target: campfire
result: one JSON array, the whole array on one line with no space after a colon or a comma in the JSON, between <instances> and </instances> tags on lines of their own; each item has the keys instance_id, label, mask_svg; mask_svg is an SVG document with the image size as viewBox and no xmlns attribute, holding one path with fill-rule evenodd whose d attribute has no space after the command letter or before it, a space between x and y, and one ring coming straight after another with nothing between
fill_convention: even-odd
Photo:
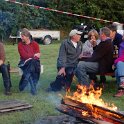
<instances>
[{"instance_id":1,"label":"campfire","mask_svg":"<svg viewBox=\"0 0 124 124\"><path fill-rule=\"evenodd\" d=\"M96 89L94 89L92 85L91 85L89 89L80 85L77 86L77 90L72 96L68 95L67 95L62 99L61 104L57 109L61 112L72 116L79 119L80 120L93 124L100 124L104 122L104 124L106 123L119 124L124 124L124 114L121 113L117 111L117 107L113 104L109 104L103 101L100 97L102 93L102 88Z\"/></svg>"}]
</instances>

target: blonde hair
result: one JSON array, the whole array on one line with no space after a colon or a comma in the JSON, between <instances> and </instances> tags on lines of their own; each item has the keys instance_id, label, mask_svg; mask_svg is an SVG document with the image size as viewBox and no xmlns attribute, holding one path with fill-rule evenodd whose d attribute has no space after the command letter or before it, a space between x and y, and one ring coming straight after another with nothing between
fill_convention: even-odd
<instances>
[{"instance_id":1,"label":"blonde hair","mask_svg":"<svg viewBox=\"0 0 124 124\"><path fill-rule=\"evenodd\" d=\"M93 29L89 31L88 35L88 39L90 39L92 35L93 33L95 37L97 40L99 37L99 36L98 32L94 29Z\"/></svg>"},{"instance_id":2,"label":"blonde hair","mask_svg":"<svg viewBox=\"0 0 124 124\"><path fill-rule=\"evenodd\" d=\"M30 37L31 35L28 29L27 28L23 28L21 31L21 35L23 35L27 37Z\"/></svg>"}]
</instances>

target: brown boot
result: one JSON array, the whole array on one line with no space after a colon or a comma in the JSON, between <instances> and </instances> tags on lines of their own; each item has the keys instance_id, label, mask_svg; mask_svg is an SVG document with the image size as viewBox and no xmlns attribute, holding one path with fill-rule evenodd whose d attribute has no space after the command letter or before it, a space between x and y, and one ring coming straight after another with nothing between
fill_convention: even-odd
<instances>
[{"instance_id":1,"label":"brown boot","mask_svg":"<svg viewBox=\"0 0 124 124\"><path fill-rule=\"evenodd\" d=\"M124 89L122 89L118 90L118 92L113 96L116 97L120 97L124 95Z\"/></svg>"}]
</instances>

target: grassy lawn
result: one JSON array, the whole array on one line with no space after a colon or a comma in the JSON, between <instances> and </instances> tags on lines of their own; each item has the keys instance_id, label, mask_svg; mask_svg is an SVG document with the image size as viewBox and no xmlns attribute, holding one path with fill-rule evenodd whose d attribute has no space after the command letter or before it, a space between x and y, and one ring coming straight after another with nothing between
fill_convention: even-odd
<instances>
[{"instance_id":1,"label":"grassy lawn","mask_svg":"<svg viewBox=\"0 0 124 124\"><path fill-rule=\"evenodd\" d=\"M41 75L40 80L38 86L38 95L34 96L31 95L29 89L30 91L30 86L23 92L20 93L18 89L18 85L20 78L19 74L17 74L11 73L12 85L12 95L10 96L5 96L3 93L3 82L0 75L0 99L1 101L3 100L14 99L25 101L33 105L33 108L28 110L21 111L8 113L2 114L0 116L0 124L32 124L38 119L42 117L52 115L56 115L61 114L54 108L60 103L61 97L60 93L61 94L63 95L65 94L64 91L55 93L48 93L44 90L49 86L49 83L55 79L56 73L57 72L56 67L56 61L60 44L58 43L54 44L48 45L40 45L42 55L41 58L41 62L44 66L44 73ZM113 103L120 109L118 110L124 111L123 100L124 102L124 97L118 98L114 98L113 95L116 91L116 83L114 78L108 77L107 76L107 81L105 90L103 92L102 99L103 97L104 101L111 103ZM17 44L13 45L7 45L5 46L6 54L6 60L9 60L11 65L11 67L17 67L17 66L19 59L19 55L17 51ZM74 88L76 84L74 82L72 85L72 89Z\"/></svg>"}]
</instances>

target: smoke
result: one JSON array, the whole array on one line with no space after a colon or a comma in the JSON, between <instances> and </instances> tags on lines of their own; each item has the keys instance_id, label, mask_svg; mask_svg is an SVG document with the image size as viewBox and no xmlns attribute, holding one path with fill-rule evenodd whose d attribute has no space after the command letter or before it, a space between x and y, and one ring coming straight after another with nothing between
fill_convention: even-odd
<instances>
[{"instance_id":1,"label":"smoke","mask_svg":"<svg viewBox=\"0 0 124 124\"><path fill-rule=\"evenodd\" d=\"M62 96L63 98L62 94L60 94L56 92L54 93L52 93L48 94L47 100L53 104L53 105L57 106L61 104Z\"/></svg>"}]
</instances>

